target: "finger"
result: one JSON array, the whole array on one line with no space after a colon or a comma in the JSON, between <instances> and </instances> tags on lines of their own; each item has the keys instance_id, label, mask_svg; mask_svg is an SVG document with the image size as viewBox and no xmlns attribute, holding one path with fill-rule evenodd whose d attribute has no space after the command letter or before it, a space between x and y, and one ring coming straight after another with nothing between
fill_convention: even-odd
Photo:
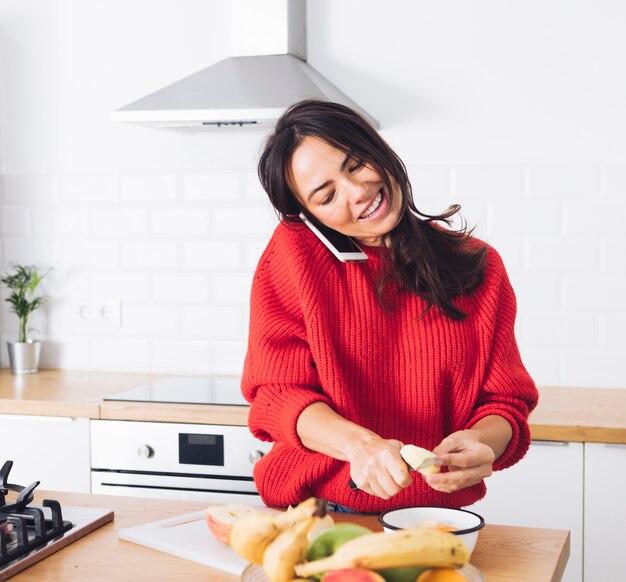
<instances>
[{"instance_id":1,"label":"finger","mask_svg":"<svg viewBox=\"0 0 626 582\"><path fill-rule=\"evenodd\" d=\"M387 442L395 448L396 448L399 450L404 446L403 442L395 439L388 439Z\"/></svg>"},{"instance_id":2,"label":"finger","mask_svg":"<svg viewBox=\"0 0 626 582\"><path fill-rule=\"evenodd\" d=\"M466 450L462 452L454 453L450 453L444 456L444 464L447 466L453 466L467 468L487 464L492 464L495 458L491 449L487 447L481 447L480 449L470 450Z\"/></svg>"},{"instance_id":3,"label":"finger","mask_svg":"<svg viewBox=\"0 0 626 582\"><path fill-rule=\"evenodd\" d=\"M464 446L463 440L459 434L460 433L453 433L442 440L439 445L432 449L432 452L437 455L440 456L462 449Z\"/></svg>"},{"instance_id":4,"label":"finger","mask_svg":"<svg viewBox=\"0 0 626 582\"><path fill-rule=\"evenodd\" d=\"M392 465L388 470L391 478L396 485L401 489L406 487L410 485L412 481L411 475L409 472L405 463Z\"/></svg>"},{"instance_id":5,"label":"finger","mask_svg":"<svg viewBox=\"0 0 626 582\"><path fill-rule=\"evenodd\" d=\"M427 483L434 489L447 492L453 492L461 489L466 488L481 482L486 477L490 475L491 471L491 466L483 466L466 469L456 468L455 470L426 477Z\"/></svg>"}]
</instances>

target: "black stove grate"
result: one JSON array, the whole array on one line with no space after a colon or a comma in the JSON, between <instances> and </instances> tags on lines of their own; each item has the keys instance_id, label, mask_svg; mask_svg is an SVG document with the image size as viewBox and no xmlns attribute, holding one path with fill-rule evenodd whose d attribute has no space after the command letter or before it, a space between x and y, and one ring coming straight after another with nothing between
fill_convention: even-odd
<instances>
[{"instance_id":1,"label":"black stove grate","mask_svg":"<svg viewBox=\"0 0 626 582\"><path fill-rule=\"evenodd\" d=\"M13 461L6 461L0 471L0 569L12 562L30 554L31 552L53 540L62 536L74 526L71 522L63 520L60 504L54 500L43 500L42 506L31 504L34 498L33 493L39 482L35 482L25 487L9 483L8 476L13 465ZM12 503L7 503L7 496L10 490L17 494L16 498ZM44 508L48 508L49 512L44 512Z\"/></svg>"}]
</instances>

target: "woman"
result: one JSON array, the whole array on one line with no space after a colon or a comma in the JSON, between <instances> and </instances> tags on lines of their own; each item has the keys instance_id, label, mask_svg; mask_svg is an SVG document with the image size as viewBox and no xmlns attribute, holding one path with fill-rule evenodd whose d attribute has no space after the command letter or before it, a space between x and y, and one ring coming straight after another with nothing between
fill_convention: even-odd
<instances>
[{"instance_id":1,"label":"woman","mask_svg":"<svg viewBox=\"0 0 626 582\"><path fill-rule=\"evenodd\" d=\"M484 478L517 462L526 453L530 440L527 418L537 401L537 391L521 361L514 336L515 298L499 254L467 233L442 226L460 209L456 205L440 216L428 216L416 210L404 164L370 125L357 113L337 103L309 100L295 104L283 114L266 144L259 163L259 178L281 220L259 262L252 287L249 342L242 383L243 394L250 403L249 427L258 438L275 442L271 452L255 465L255 480L264 502L272 506L291 506L310 496L327 499L341 510L373 513L408 505L467 506L485 495ZM300 211L355 240L369 258L362 262L340 263L299 218ZM445 470L427 478L409 472L398 451L409 442L434 451ZM359 490L347 487L351 477Z\"/></svg>"}]
</instances>

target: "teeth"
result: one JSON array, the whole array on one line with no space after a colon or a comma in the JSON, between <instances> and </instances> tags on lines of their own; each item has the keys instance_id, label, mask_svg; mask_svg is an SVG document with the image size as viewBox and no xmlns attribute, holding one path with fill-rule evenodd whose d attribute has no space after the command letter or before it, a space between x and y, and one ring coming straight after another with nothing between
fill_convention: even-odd
<instances>
[{"instance_id":1,"label":"teeth","mask_svg":"<svg viewBox=\"0 0 626 582\"><path fill-rule=\"evenodd\" d=\"M381 191L375 198L369 208L362 214L360 218L366 218L376 210L380 204L382 200L383 195Z\"/></svg>"}]
</instances>

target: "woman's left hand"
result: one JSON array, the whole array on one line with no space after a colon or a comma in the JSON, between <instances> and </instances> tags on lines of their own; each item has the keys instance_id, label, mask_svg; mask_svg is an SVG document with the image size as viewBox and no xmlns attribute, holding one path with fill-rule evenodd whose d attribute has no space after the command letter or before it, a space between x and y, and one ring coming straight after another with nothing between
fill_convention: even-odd
<instances>
[{"instance_id":1,"label":"woman's left hand","mask_svg":"<svg viewBox=\"0 0 626 582\"><path fill-rule=\"evenodd\" d=\"M476 484L492 474L492 467L496 457L491 447L480 441L478 431L469 429L456 432L451 434L442 441L433 451L442 461L441 465L447 467L447 471L426 477L427 483L435 490L450 493Z\"/></svg>"}]
</instances>

